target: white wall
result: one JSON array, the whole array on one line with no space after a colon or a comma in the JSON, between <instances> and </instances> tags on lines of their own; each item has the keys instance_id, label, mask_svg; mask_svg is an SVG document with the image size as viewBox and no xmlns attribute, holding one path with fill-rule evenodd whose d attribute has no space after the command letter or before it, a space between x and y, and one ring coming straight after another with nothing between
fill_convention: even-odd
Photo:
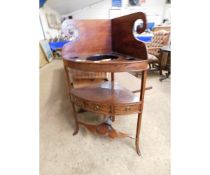
<instances>
[{"instance_id":1,"label":"white wall","mask_svg":"<svg viewBox=\"0 0 210 175\"><path fill-rule=\"evenodd\" d=\"M165 1L167 0L147 0L143 3L139 3L141 4L138 6L133 6L129 5L129 0L123 0L123 7L121 11L121 15L124 15L136 12L140 12L138 11L144 12L147 16L147 20L150 22L155 22L156 24L157 25L161 23L163 18L165 6Z\"/></svg>"},{"instance_id":2,"label":"white wall","mask_svg":"<svg viewBox=\"0 0 210 175\"><path fill-rule=\"evenodd\" d=\"M63 15L68 13L73 12L80 9L84 8L92 4L98 3L100 1L104 1L102 0L47 0L46 2L46 6L47 5L56 11L60 14Z\"/></svg>"},{"instance_id":3,"label":"white wall","mask_svg":"<svg viewBox=\"0 0 210 175\"><path fill-rule=\"evenodd\" d=\"M73 16L73 19L109 19L109 13L108 13L110 8L111 8L112 4L111 2L113 1L109 0L105 0L103 1L98 3L94 5L86 7L71 13L65 14L67 15L62 15L62 17L71 16Z\"/></svg>"},{"instance_id":4,"label":"white wall","mask_svg":"<svg viewBox=\"0 0 210 175\"><path fill-rule=\"evenodd\" d=\"M41 20L39 20L39 40L43 40L45 38L44 35L42 27Z\"/></svg>"},{"instance_id":5,"label":"white wall","mask_svg":"<svg viewBox=\"0 0 210 175\"><path fill-rule=\"evenodd\" d=\"M169 24L171 21L171 4L166 4L165 7L163 17L164 18L169 20Z\"/></svg>"},{"instance_id":6,"label":"white wall","mask_svg":"<svg viewBox=\"0 0 210 175\"><path fill-rule=\"evenodd\" d=\"M167 0L148 0L144 3L139 6L130 6L129 4L129 0L122 0L122 7L120 8L112 8L112 0L105 0L96 4L79 10L74 12L63 15L63 17L69 16L73 16L73 19L107 19L132 13L141 11L147 14L147 20L150 21L156 22L156 26L157 25L161 23L166 12L165 12L165 5L166 7L165 1ZM167 12L168 14L170 11Z\"/></svg>"}]
</instances>

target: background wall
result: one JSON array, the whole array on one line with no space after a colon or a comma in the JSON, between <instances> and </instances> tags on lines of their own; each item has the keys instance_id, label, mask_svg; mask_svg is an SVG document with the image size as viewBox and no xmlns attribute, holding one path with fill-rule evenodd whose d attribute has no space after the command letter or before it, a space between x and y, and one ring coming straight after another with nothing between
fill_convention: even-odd
<instances>
[{"instance_id":1,"label":"background wall","mask_svg":"<svg viewBox=\"0 0 210 175\"><path fill-rule=\"evenodd\" d=\"M78 10L72 11L74 12L64 14L58 13L58 11L54 10L54 6L59 5L63 2L59 2L50 0L40 9L40 17L41 25L39 26L42 26L44 33L40 28L40 39L46 38L47 39L56 37L59 33L59 30L50 28L47 21L46 15L47 13L51 13L55 14L56 18L61 19L69 16L73 16L73 19L108 19L113 18L140 11L146 13L148 22L155 22L155 26L161 24L164 18L168 18L170 23L170 4L166 4L166 0L140 0L140 5L136 6L132 6L129 4L129 0L122 0L122 7L112 7L112 0L102 0L85 7L82 7ZM70 9L67 4L64 9L69 9L69 11L73 9L72 5ZM78 2L77 4L74 5L78 5ZM54 3L57 2L57 4ZM70 2L72 1L67 1Z\"/></svg>"},{"instance_id":2,"label":"background wall","mask_svg":"<svg viewBox=\"0 0 210 175\"><path fill-rule=\"evenodd\" d=\"M82 9L69 13L62 15L62 17L73 16L73 19L107 19L132 13L141 11L147 14L147 17L148 21L152 21L156 23L156 25L160 24L162 21L165 15L169 16L170 11L165 9L170 6L165 4L165 0L145 0L145 2L138 6L130 6L129 4L129 0L122 0L122 7L120 8L112 7L112 0L105 0L103 1L98 3L94 5L86 7Z\"/></svg>"},{"instance_id":3,"label":"background wall","mask_svg":"<svg viewBox=\"0 0 210 175\"><path fill-rule=\"evenodd\" d=\"M110 0L105 0L103 1L98 3L91 6L88 6L79 10L75 11L71 13L68 13L64 15L62 15L62 17L71 16L73 16L73 19L109 19L109 9L111 9L112 5L112 1Z\"/></svg>"}]
</instances>

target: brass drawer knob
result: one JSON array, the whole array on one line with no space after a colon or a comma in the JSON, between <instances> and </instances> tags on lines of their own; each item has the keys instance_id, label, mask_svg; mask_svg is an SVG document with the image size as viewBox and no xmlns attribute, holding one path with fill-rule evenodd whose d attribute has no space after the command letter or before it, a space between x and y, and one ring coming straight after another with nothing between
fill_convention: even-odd
<instances>
[{"instance_id":1,"label":"brass drawer knob","mask_svg":"<svg viewBox=\"0 0 210 175\"><path fill-rule=\"evenodd\" d=\"M98 111L100 107L97 105L94 107L95 112L96 111Z\"/></svg>"},{"instance_id":2,"label":"brass drawer knob","mask_svg":"<svg viewBox=\"0 0 210 175\"><path fill-rule=\"evenodd\" d=\"M130 111L131 109L128 105L125 109L125 111Z\"/></svg>"}]
</instances>

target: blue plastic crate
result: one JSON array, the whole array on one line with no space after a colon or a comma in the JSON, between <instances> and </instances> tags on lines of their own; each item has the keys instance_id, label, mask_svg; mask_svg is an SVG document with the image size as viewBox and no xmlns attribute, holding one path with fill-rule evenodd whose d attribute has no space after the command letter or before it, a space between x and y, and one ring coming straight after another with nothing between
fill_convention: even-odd
<instances>
[{"instance_id":1,"label":"blue plastic crate","mask_svg":"<svg viewBox=\"0 0 210 175\"><path fill-rule=\"evenodd\" d=\"M138 36L136 37L139 41L146 42L151 42L152 40L152 36Z\"/></svg>"},{"instance_id":2,"label":"blue plastic crate","mask_svg":"<svg viewBox=\"0 0 210 175\"><path fill-rule=\"evenodd\" d=\"M62 48L65 44L69 42L70 41L61 41L57 42L49 42L50 47L52 51L56 51L56 49Z\"/></svg>"}]
</instances>

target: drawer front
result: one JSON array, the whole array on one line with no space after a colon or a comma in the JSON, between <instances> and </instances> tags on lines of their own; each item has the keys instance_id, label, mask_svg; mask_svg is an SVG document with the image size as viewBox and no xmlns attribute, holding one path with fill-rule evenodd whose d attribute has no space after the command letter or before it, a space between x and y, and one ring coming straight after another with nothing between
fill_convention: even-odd
<instances>
[{"instance_id":1,"label":"drawer front","mask_svg":"<svg viewBox=\"0 0 210 175\"><path fill-rule=\"evenodd\" d=\"M102 104L95 103L91 102L86 102L85 105L85 109L89 110L93 112L105 114L109 115L110 113L111 115L111 107L110 105Z\"/></svg>"},{"instance_id":2,"label":"drawer front","mask_svg":"<svg viewBox=\"0 0 210 175\"><path fill-rule=\"evenodd\" d=\"M92 102L81 99L75 96L71 96L72 103L73 101L77 106L82 107L82 108L90 111L93 112L104 114L110 115L111 113L111 105L107 104L103 104L97 103Z\"/></svg>"},{"instance_id":3,"label":"drawer front","mask_svg":"<svg viewBox=\"0 0 210 175\"><path fill-rule=\"evenodd\" d=\"M123 105L115 105L114 108L114 114L119 115L130 114L135 113L139 113L140 111L140 104L136 103L138 104L131 104L125 105L127 104Z\"/></svg>"},{"instance_id":4,"label":"drawer front","mask_svg":"<svg viewBox=\"0 0 210 175\"><path fill-rule=\"evenodd\" d=\"M84 108L85 106L84 100L78 98L74 96L71 96L71 98L72 102L76 104L78 106Z\"/></svg>"},{"instance_id":5,"label":"drawer front","mask_svg":"<svg viewBox=\"0 0 210 175\"><path fill-rule=\"evenodd\" d=\"M79 98L75 96L71 96L71 99L76 105L92 112L109 115L122 115L126 114L139 113L140 111L140 103L130 104L119 104L113 105L113 114L112 111L112 105L110 104L104 104L96 103L84 100Z\"/></svg>"}]
</instances>

